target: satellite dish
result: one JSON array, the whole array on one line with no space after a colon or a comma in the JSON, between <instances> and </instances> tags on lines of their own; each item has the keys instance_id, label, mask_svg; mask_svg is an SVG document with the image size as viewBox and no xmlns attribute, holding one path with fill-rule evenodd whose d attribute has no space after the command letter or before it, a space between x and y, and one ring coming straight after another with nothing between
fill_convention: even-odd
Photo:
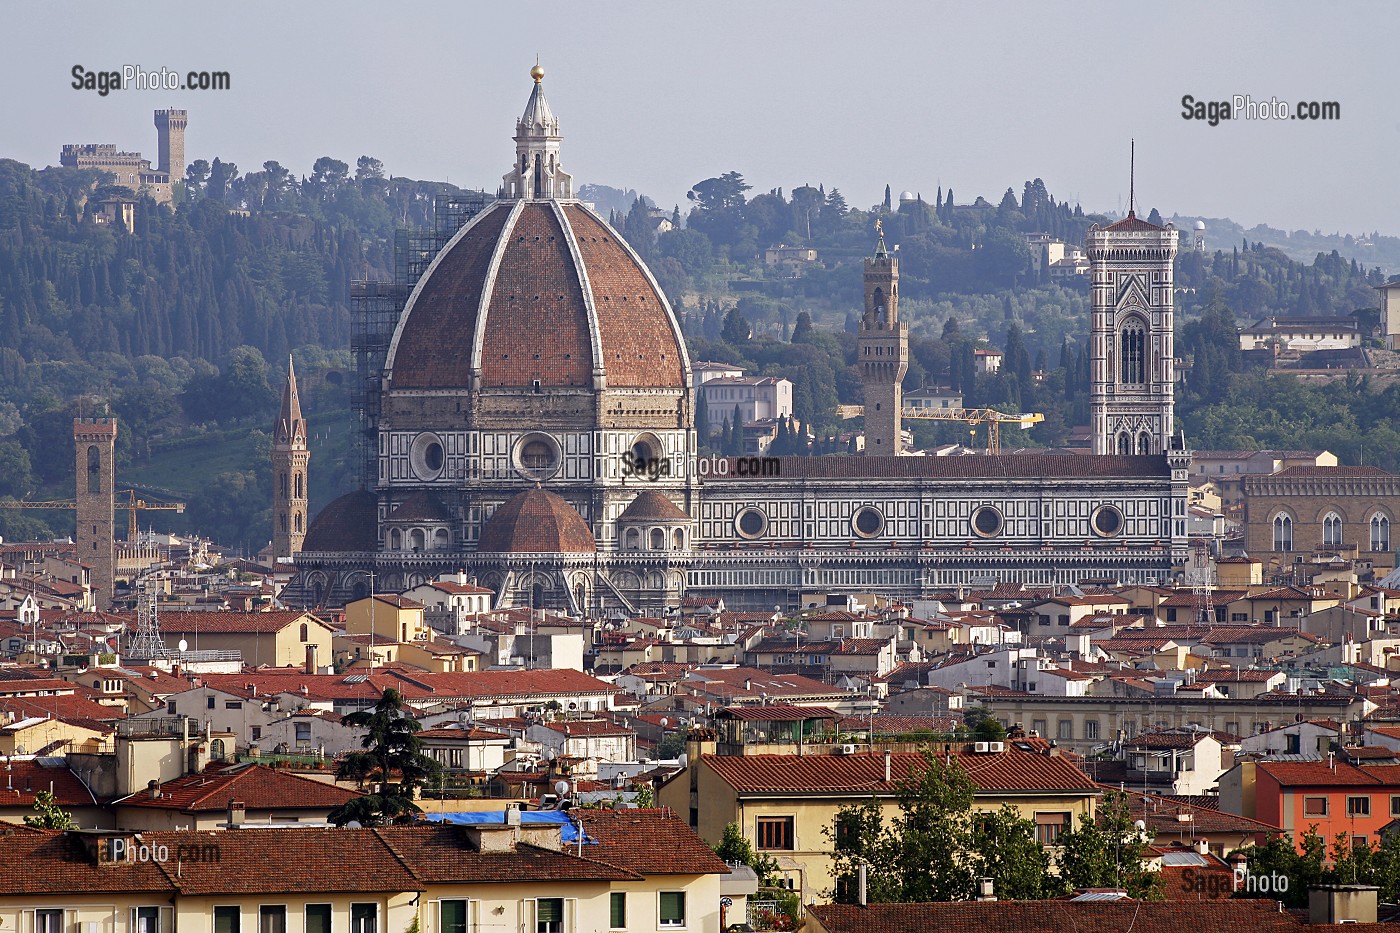
<instances>
[{"instance_id":1,"label":"satellite dish","mask_svg":"<svg viewBox=\"0 0 1400 933\"><path fill-rule=\"evenodd\" d=\"M544 753L545 761L553 761L557 756L556 750L552 749L547 749Z\"/></svg>"},{"instance_id":2,"label":"satellite dish","mask_svg":"<svg viewBox=\"0 0 1400 933\"><path fill-rule=\"evenodd\" d=\"M186 652L188 649L188 641L182 638L178 643L178 650L181 652Z\"/></svg>"},{"instance_id":3,"label":"satellite dish","mask_svg":"<svg viewBox=\"0 0 1400 933\"><path fill-rule=\"evenodd\" d=\"M557 794L561 797L565 796L569 790L569 785L567 781L561 780L554 785Z\"/></svg>"},{"instance_id":4,"label":"satellite dish","mask_svg":"<svg viewBox=\"0 0 1400 933\"><path fill-rule=\"evenodd\" d=\"M357 820L353 820L345 824L346 828L350 828L355 829L362 828L361 822Z\"/></svg>"},{"instance_id":5,"label":"satellite dish","mask_svg":"<svg viewBox=\"0 0 1400 933\"><path fill-rule=\"evenodd\" d=\"M678 756L678 762L679 766L683 769L688 766L688 755L683 753Z\"/></svg>"},{"instance_id":6,"label":"satellite dish","mask_svg":"<svg viewBox=\"0 0 1400 933\"><path fill-rule=\"evenodd\" d=\"M664 728L669 726L669 721L667 717L662 717L659 722L660 726Z\"/></svg>"}]
</instances>

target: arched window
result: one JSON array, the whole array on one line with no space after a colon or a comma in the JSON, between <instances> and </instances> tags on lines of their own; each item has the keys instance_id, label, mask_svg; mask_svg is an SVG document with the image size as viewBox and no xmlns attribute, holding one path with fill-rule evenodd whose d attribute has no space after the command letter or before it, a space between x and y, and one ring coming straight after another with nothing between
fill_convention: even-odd
<instances>
[{"instance_id":1,"label":"arched window","mask_svg":"<svg viewBox=\"0 0 1400 933\"><path fill-rule=\"evenodd\" d=\"M396 551L402 549L402 537L401 533L397 528L390 531L390 549Z\"/></svg>"},{"instance_id":2,"label":"arched window","mask_svg":"<svg viewBox=\"0 0 1400 933\"><path fill-rule=\"evenodd\" d=\"M304 481L303 474L297 473L295 476L295 498L305 498L304 487Z\"/></svg>"},{"instance_id":3,"label":"arched window","mask_svg":"<svg viewBox=\"0 0 1400 933\"><path fill-rule=\"evenodd\" d=\"M288 531L288 518L286 513L279 513L279 519L280 531L284 533Z\"/></svg>"},{"instance_id":4,"label":"arched window","mask_svg":"<svg viewBox=\"0 0 1400 933\"><path fill-rule=\"evenodd\" d=\"M665 550L665 534L663 530L659 528L652 528L650 534L650 548L653 550Z\"/></svg>"},{"instance_id":5,"label":"arched window","mask_svg":"<svg viewBox=\"0 0 1400 933\"><path fill-rule=\"evenodd\" d=\"M625 548L628 550L640 550L640 533L638 529L634 528L629 528L625 535Z\"/></svg>"},{"instance_id":6,"label":"arched window","mask_svg":"<svg viewBox=\"0 0 1400 933\"><path fill-rule=\"evenodd\" d=\"M295 513L294 518L294 528L297 533L301 533L303 530L303 519L301 513Z\"/></svg>"},{"instance_id":7,"label":"arched window","mask_svg":"<svg viewBox=\"0 0 1400 933\"><path fill-rule=\"evenodd\" d=\"M1145 383L1145 331L1140 321L1134 320L1125 324L1120 334L1120 382L1129 385L1141 385Z\"/></svg>"},{"instance_id":8,"label":"arched window","mask_svg":"<svg viewBox=\"0 0 1400 933\"><path fill-rule=\"evenodd\" d=\"M309 641L309 624L304 622L300 624L300 640L304 643Z\"/></svg>"},{"instance_id":9,"label":"arched window","mask_svg":"<svg viewBox=\"0 0 1400 933\"><path fill-rule=\"evenodd\" d=\"M279 473L279 496L284 498L288 496L288 479L286 473Z\"/></svg>"},{"instance_id":10,"label":"arched window","mask_svg":"<svg viewBox=\"0 0 1400 933\"><path fill-rule=\"evenodd\" d=\"M415 551L420 551L426 549L426 536L423 529L412 529L410 533L410 548Z\"/></svg>"},{"instance_id":11,"label":"arched window","mask_svg":"<svg viewBox=\"0 0 1400 933\"><path fill-rule=\"evenodd\" d=\"M684 550L685 546L685 539L684 530L678 528L673 531L673 549L678 550Z\"/></svg>"},{"instance_id":12,"label":"arched window","mask_svg":"<svg viewBox=\"0 0 1400 933\"><path fill-rule=\"evenodd\" d=\"M1324 547L1340 547L1342 543L1342 519L1334 512L1330 512L1323 518L1323 538L1322 542Z\"/></svg>"},{"instance_id":13,"label":"arched window","mask_svg":"<svg viewBox=\"0 0 1400 933\"><path fill-rule=\"evenodd\" d=\"M1119 455L1127 455L1132 453L1132 443L1130 435L1126 432L1119 433L1117 444Z\"/></svg>"},{"instance_id":14,"label":"arched window","mask_svg":"<svg viewBox=\"0 0 1400 933\"><path fill-rule=\"evenodd\" d=\"M1293 523L1290 515L1280 514L1273 520L1273 550L1283 552L1292 551L1293 547L1292 529Z\"/></svg>"},{"instance_id":15,"label":"arched window","mask_svg":"<svg viewBox=\"0 0 1400 933\"><path fill-rule=\"evenodd\" d=\"M95 444L87 449L87 469L88 483L87 488L89 493L97 493L102 491L101 462L101 454L99 449Z\"/></svg>"},{"instance_id":16,"label":"arched window","mask_svg":"<svg viewBox=\"0 0 1400 933\"><path fill-rule=\"evenodd\" d=\"M1151 443L1149 434L1143 431L1138 438L1138 454L1143 455L1148 455L1151 451Z\"/></svg>"},{"instance_id":17,"label":"arched window","mask_svg":"<svg viewBox=\"0 0 1400 933\"><path fill-rule=\"evenodd\" d=\"M448 529L440 528L434 533L434 549L444 550L450 548L450 537Z\"/></svg>"},{"instance_id":18,"label":"arched window","mask_svg":"<svg viewBox=\"0 0 1400 933\"><path fill-rule=\"evenodd\" d=\"M1378 552L1388 552L1390 548L1390 523L1387 516L1377 513L1370 519L1370 534L1371 550Z\"/></svg>"}]
</instances>

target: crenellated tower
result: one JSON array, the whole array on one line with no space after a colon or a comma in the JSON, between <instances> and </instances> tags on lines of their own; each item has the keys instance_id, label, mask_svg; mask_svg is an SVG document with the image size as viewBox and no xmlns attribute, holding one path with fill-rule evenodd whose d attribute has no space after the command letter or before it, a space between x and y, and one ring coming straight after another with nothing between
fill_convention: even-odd
<instances>
[{"instance_id":1,"label":"crenellated tower","mask_svg":"<svg viewBox=\"0 0 1400 933\"><path fill-rule=\"evenodd\" d=\"M76 556L79 561L90 566L90 581L97 609L111 609L115 581L114 468L114 451L117 434L116 418L101 418L76 418L73 425L76 459Z\"/></svg>"},{"instance_id":2,"label":"crenellated tower","mask_svg":"<svg viewBox=\"0 0 1400 933\"><path fill-rule=\"evenodd\" d=\"M865 454L870 455L899 455L902 451L902 381L908 369L908 326L898 318L898 258L887 250L881 229L877 226L879 238L874 256L864 260L864 311L859 330L858 349L864 392Z\"/></svg>"},{"instance_id":3,"label":"crenellated tower","mask_svg":"<svg viewBox=\"0 0 1400 933\"><path fill-rule=\"evenodd\" d=\"M273 517L272 557L274 561L288 560L301 551L307 523L307 469L310 455L307 440L307 426L300 407L297 384L293 364L289 357L288 372L278 419L274 427L271 457L273 472Z\"/></svg>"},{"instance_id":4,"label":"crenellated tower","mask_svg":"<svg viewBox=\"0 0 1400 933\"><path fill-rule=\"evenodd\" d=\"M170 183L181 182L184 178L186 165L185 160L185 132L188 121L187 110L168 109L155 111L154 120L158 133L158 161L157 170L170 175Z\"/></svg>"}]
</instances>

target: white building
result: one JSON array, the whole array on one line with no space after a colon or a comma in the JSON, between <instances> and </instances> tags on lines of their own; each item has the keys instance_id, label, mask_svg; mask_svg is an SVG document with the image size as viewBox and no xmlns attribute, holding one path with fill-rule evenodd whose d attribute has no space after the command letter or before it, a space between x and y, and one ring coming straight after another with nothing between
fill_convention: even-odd
<instances>
[{"instance_id":1,"label":"white building","mask_svg":"<svg viewBox=\"0 0 1400 933\"><path fill-rule=\"evenodd\" d=\"M725 417L731 417L736 405L745 423L792 416L792 396L793 384L789 380L779 377L758 377L724 376L707 379L698 390L708 409L711 430L717 428Z\"/></svg>"}]
</instances>

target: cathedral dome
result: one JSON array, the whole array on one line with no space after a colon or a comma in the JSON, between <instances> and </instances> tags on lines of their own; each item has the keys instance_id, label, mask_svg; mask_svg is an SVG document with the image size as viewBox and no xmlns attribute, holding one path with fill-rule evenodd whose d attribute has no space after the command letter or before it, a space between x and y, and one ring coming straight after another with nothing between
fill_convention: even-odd
<instances>
[{"instance_id":1,"label":"cathedral dome","mask_svg":"<svg viewBox=\"0 0 1400 933\"><path fill-rule=\"evenodd\" d=\"M312 552L374 552L378 546L376 529L377 499L372 493L361 490L340 496L325 507L310 524L302 544L302 550Z\"/></svg>"},{"instance_id":2,"label":"cathedral dome","mask_svg":"<svg viewBox=\"0 0 1400 933\"><path fill-rule=\"evenodd\" d=\"M483 528L477 547L477 552L500 553L537 552L542 553L592 553L596 551L596 543L592 532L577 511L559 496L541 489L531 489L513 496L496 509Z\"/></svg>"},{"instance_id":3,"label":"cathedral dome","mask_svg":"<svg viewBox=\"0 0 1400 933\"><path fill-rule=\"evenodd\" d=\"M523 116L517 121L516 158L496 201L459 231L430 264L402 313L388 353L385 376L388 391L461 389L480 391L519 389L534 392L556 389L688 389L688 365L679 324L658 285L636 252L595 212L572 197L572 179L559 165L559 124L543 95L540 71Z\"/></svg>"}]
</instances>

